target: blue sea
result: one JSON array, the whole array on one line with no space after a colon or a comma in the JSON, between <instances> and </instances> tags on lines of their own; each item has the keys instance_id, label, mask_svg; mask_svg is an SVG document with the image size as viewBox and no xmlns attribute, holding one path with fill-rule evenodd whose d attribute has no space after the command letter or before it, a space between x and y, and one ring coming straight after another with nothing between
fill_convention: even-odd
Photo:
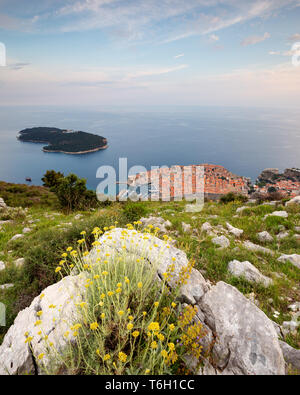
<instances>
[{"instance_id":1,"label":"blue sea","mask_svg":"<svg viewBox=\"0 0 300 395\"><path fill-rule=\"evenodd\" d=\"M283 170L288 167L300 167L300 110L217 107L95 107L22 107L0 106L0 180L17 183L25 183L26 176L32 178L32 184L41 185L41 178L48 168L68 174L74 173L87 179L87 186L95 190L100 180L95 177L98 167L105 165L113 166L118 174L119 158L128 158L128 168L138 165L150 170L152 166L185 165L207 163L222 165L234 173L255 179L264 168L273 167ZM109 145L108 149L84 155L68 155L60 153L43 153L42 148L45 144L24 143L17 140L17 133L22 129L36 126L47 126L86 131L106 137Z\"/></svg>"}]
</instances>

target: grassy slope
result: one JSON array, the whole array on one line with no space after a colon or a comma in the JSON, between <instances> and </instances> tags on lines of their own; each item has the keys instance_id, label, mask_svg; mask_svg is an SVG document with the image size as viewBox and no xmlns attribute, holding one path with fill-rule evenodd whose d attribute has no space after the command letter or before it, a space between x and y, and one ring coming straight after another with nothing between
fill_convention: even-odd
<instances>
[{"instance_id":1,"label":"grassy slope","mask_svg":"<svg viewBox=\"0 0 300 395\"><path fill-rule=\"evenodd\" d=\"M280 253L300 253L299 241L294 238L294 226L300 226L300 209L295 207L286 208L289 213L288 219L270 217L263 221L264 215L274 211L274 207L264 205L250 207L236 217L236 208L242 204L230 203L225 205L216 203L206 203L204 210L199 213L185 213L183 202L173 202L169 203L151 202L140 204L135 208L122 205L117 203L97 211L82 213L81 219L75 219L76 214L66 215L58 212L53 201L47 209L37 205L29 208L26 218L15 219L14 223L3 226L0 232L0 259L7 264L7 269L0 273L0 284L15 283L14 287L5 291L0 291L0 299L7 307L7 325L11 325L18 311L30 304L34 296L40 293L42 289L58 279L54 272L62 252L70 245L75 246L82 230L89 232L96 226L102 227L113 225L116 220L120 226L125 226L127 222L135 220L147 213L169 219L172 224L169 234L177 240L177 247L183 249L190 259L196 260L196 267L202 271L207 279L214 283L222 280L235 286L246 295L253 292L261 308L271 319L280 323L291 318L288 306L294 301L300 301L300 277L299 270L290 264L283 264L276 261L279 255L271 256L247 251L235 237L230 237L231 245L228 249L220 250L211 242L211 238L200 231L202 224L207 221L214 225L225 225L228 220L232 225L244 230L241 241L248 240L261 245L256 236L259 231L268 230L274 237L278 232L281 224L291 231L289 237L279 242L268 243L264 245ZM233 278L227 271L228 262L233 259L248 260L264 274L274 279L274 285L266 289L257 285L252 285L244 281ZM21 232L26 225L34 230L18 241L8 243L12 236ZM300 330L297 336L289 336L288 342L295 347L300 348ZM13 264L14 259L25 256L26 262L22 268L16 269ZM181 222L190 223L194 231L190 233L183 232ZM281 313L278 319L273 318L274 309ZM7 328L0 328L0 342L5 332ZM276 277L275 273L284 274L282 278ZM33 225L27 221L36 221ZM217 214L217 218L209 217Z\"/></svg>"}]
</instances>

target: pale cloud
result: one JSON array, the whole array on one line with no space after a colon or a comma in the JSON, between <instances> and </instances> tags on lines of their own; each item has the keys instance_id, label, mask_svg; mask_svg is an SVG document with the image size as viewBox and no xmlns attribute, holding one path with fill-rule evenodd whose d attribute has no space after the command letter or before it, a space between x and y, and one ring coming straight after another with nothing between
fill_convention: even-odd
<instances>
[{"instance_id":1,"label":"pale cloud","mask_svg":"<svg viewBox=\"0 0 300 395\"><path fill-rule=\"evenodd\" d=\"M263 36L252 36L248 37L241 42L241 45L244 46L253 45L264 41L270 38L271 37L270 33L266 32Z\"/></svg>"},{"instance_id":2,"label":"pale cloud","mask_svg":"<svg viewBox=\"0 0 300 395\"><path fill-rule=\"evenodd\" d=\"M209 38L210 40L210 41L214 42L219 41L219 36L215 35L217 34L212 34L212 36L211 34Z\"/></svg>"},{"instance_id":3,"label":"pale cloud","mask_svg":"<svg viewBox=\"0 0 300 395\"><path fill-rule=\"evenodd\" d=\"M127 78L129 79L145 77L162 75L165 74L167 74L185 69L189 66L185 64L174 67L165 68L146 70L136 71L136 72L128 74Z\"/></svg>"},{"instance_id":4,"label":"pale cloud","mask_svg":"<svg viewBox=\"0 0 300 395\"><path fill-rule=\"evenodd\" d=\"M300 33L297 33L295 34L291 36L290 36L288 40L294 42L300 41Z\"/></svg>"},{"instance_id":5,"label":"pale cloud","mask_svg":"<svg viewBox=\"0 0 300 395\"><path fill-rule=\"evenodd\" d=\"M105 29L116 36L120 33L120 38L130 39L138 41L142 40L157 41L161 43L166 43L197 35L210 35L214 37L213 33L226 28L256 18L265 18L279 13L282 8L298 4L298 0L251 0L247 1L229 0L191 0L187 1L179 0L132 0L128 1L112 0L85 0L69 1L55 0L49 1L43 0L36 4L36 13L32 4L28 6L27 19L18 23L13 20L5 22L4 28L13 28L21 30L24 23L30 26L37 31L69 32Z\"/></svg>"},{"instance_id":6,"label":"pale cloud","mask_svg":"<svg viewBox=\"0 0 300 395\"><path fill-rule=\"evenodd\" d=\"M180 54L179 54L173 57L176 59L183 57L184 57L184 53Z\"/></svg>"}]
</instances>

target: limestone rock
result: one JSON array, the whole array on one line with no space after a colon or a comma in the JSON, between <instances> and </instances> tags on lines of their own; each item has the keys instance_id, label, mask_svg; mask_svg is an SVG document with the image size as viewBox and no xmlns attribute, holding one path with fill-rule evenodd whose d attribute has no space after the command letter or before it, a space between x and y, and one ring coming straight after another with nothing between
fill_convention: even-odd
<instances>
[{"instance_id":1,"label":"limestone rock","mask_svg":"<svg viewBox=\"0 0 300 395\"><path fill-rule=\"evenodd\" d=\"M204 295L198 305L205 316L207 325L217 334L217 341L212 350L214 365L222 374L266 375L281 375L285 373L285 366L282 352L278 341L277 334L271 320L259 309L255 305L249 301L235 288L223 282L220 282Z\"/></svg>"},{"instance_id":2,"label":"limestone rock","mask_svg":"<svg viewBox=\"0 0 300 395\"><path fill-rule=\"evenodd\" d=\"M288 213L285 211L275 211L272 213L268 214L264 216L264 220L265 219L270 216L275 216L283 218L288 218Z\"/></svg>"},{"instance_id":3,"label":"limestone rock","mask_svg":"<svg viewBox=\"0 0 300 395\"><path fill-rule=\"evenodd\" d=\"M228 267L229 272L234 276L237 277L241 277L252 283L259 283L267 287L272 284L272 280L266 276L262 275L260 271L248 261L241 262L237 260L232 260L234 261L229 262Z\"/></svg>"},{"instance_id":4,"label":"limestone rock","mask_svg":"<svg viewBox=\"0 0 300 395\"><path fill-rule=\"evenodd\" d=\"M300 302L296 302L288 306L288 309L294 312L300 311Z\"/></svg>"},{"instance_id":5,"label":"limestone rock","mask_svg":"<svg viewBox=\"0 0 300 395\"><path fill-rule=\"evenodd\" d=\"M231 234L232 234L237 237L240 237L243 233L244 231L240 229L234 227L230 224L227 222L226 224L227 228Z\"/></svg>"},{"instance_id":6,"label":"limestone rock","mask_svg":"<svg viewBox=\"0 0 300 395\"><path fill-rule=\"evenodd\" d=\"M297 328L299 327L300 323L294 320L290 320L292 321L285 321L282 323L282 327L281 327L284 334L285 335L289 334L290 333L296 334Z\"/></svg>"},{"instance_id":7,"label":"limestone rock","mask_svg":"<svg viewBox=\"0 0 300 395\"><path fill-rule=\"evenodd\" d=\"M248 208L247 206L244 206L237 208L236 213L240 213L244 211L244 210Z\"/></svg>"},{"instance_id":8,"label":"limestone rock","mask_svg":"<svg viewBox=\"0 0 300 395\"><path fill-rule=\"evenodd\" d=\"M244 241L243 246L247 249L251 251L257 252L261 252L265 254L274 255L274 253L273 251L269 249L253 243L249 241Z\"/></svg>"},{"instance_id":9,"label":"limestone rock","mask_svg":"<svg viewBox=\"0 0 300 395\"><path fill-rule=\"evenodd\" d=\"M13 221L11 220L6 220L4 221L0 221L0 225L5 225L13 223Z\"/></svg>"},{"instance_id":10,"label":"limestone rock","mask_svg":"<svg viewBox=\"0 0 300 395\"><path fill-rule=\"evenodd\" d=\"M146 239L141 240L141 235L137 232L133 230L126 230L128 237L121 239L124 229L117 228L109 232L109 239L107 233L102 236L99 240L101 245L105 245L105 252L110 252L112 255L123 251L130 255L138 256L146 258L149 263L157 266L158 277L163 278L163 274L167 272L170 266L174 264L174 270L172 274L172 279L168 280L170 286L173 286L179 278L181 270L187 267L188 261L186 254L182 251L154 236L150 236ZM208 288L202 275L197 270L193 270L186 284L181 288L181 296L183 300L193 304L199 299ZM93 249L90 254L91 261L100 254L96 252L99 247Z\"/></svg>"},{"instance_id":11,"label":"limestone rock","mask_svg":"<svg viewBox=\"0 0 300 395\"><path fill-rule=\"evenodd\" d=\"M20 258L16 260L15 259L14 263L16 267L22 267L25 263L25 258Z\"/></svg>"},{"instance_id":12,"label":"limestone rock","mask_svg":"<svg viewBox=\"0 0 300 395\"><path fill-rule=\"evenodd\" d=\"M6 209L7 207L6 203L4 202L3 198L0 197L0 212L2 209Z\"/></svg>"},{"instance_id":13,"label":"limestone rock","mask_svg":"<svg viewBox=\"0 0 300 395\"><path fill-rule=\"evenodd\" d=\"M185 233L190 233L191 231L191 225L189 224L185 224L187 223L182 222L182 228Z\"/></svg>"},{"instance_id":14,"label":"limestone rock","mask_svg":"<svg viewBox=\"0 0 300 395\"><path fill-rule=\"evenodd\" d=\"M262 242L272 242L274 240L272 236L267 231L263 231L263 232L258 233L258 239Z\"/></svg>"},{"instance_id":15,"label":"limestone rock","mask_svg":"<svg viewBox=\"0 0 300 395\"><path fill-rule=\"evenodd\" d=\"M3 290L5 290L13 287L15 285L11 283L7 283L9 284L0 285L0 289Z\"/></svg>"},{"instance_id":16,"label":"limestone rock","mask_svg":"<svg viewBox=\"0 0 300 395\"><path fill-rule=\"evenodd\" d=\"M287 202L286 201L286 206L287 206L291 205L296 204L300 205L300 195L299 195L295 197Z\"/></svg>"},{"instance_id":17,"label":"limestone rock","mask_svg":"<svg viewBox=\"0 0 300 395\"><path fill-rule=\"evenodd\" d=\"M168 229L167 228L172 226L171 222L167 220L167 221L160 217L155 217L151 216L148 218L141 218L140 220L145 228L146 226L151 225L152 225L159 228L161 232L166 233L167 233Z\"/></svg>"},{"instance_id":18,"label":"limestone rock","mask_svg":"<svg viewBox=\"0 0 300 395\"><path fill-rule=\"evenodd\" d=\"M226 236L222 235L223 236L218 236L212 239L212 243L214 243L216 245L220 246L221 248L225 248L229 247L230 243L229 239Z\"/></svg>"},{"instance_id":19,"label":"limestone rock","mask_svg":"<svg viewBox=\"0 0 300 395\"><path fill-rule=\"evenodd\" d=\"M282 341L279 340L279 342L281 349L283 353L284 358L288 366L292 368L300 371L300 350L292 347L286 343Z\"/></svg>"},{"instance_id":20,"label":"limestone rock","mask_svg":"<svg viewBox=\"0 0 300 395\"><path fill-rule=\"evenodd\" d=\"M22 232L24 233L22 234L26 234L31 232L33 230L31 228L25 227Z\"/></svg>"},{"instance_id":21,"label":"limestone rock","mask_svg":"<svg viewBox=\"0 0 300 395\"><path fill-rule=\"evenodd\" d=\"M283 262L284 263L289 262L293 265L299 269L300 269L300 255L298 254L290 254L292 255L282 254L278 259L279 262Z\"/></svg>"},{"instance_id":22,"label":"limestone rock","mask_svg":"<svg viewBox=\"0 0 300 395\"><path fill-rule=\"evenodd\" d=\"M276 236L278 240L281 240L287 238L289 236L289 232L288 231L284 231L282 232L281 232Z\"/></svg>"},{"instance_id":23,"label":"limestone rock","mask_svg":"<svg viewBox=\"0 0 300 395\"><path fill-rule=\"evenodd\" d=\"M206 232L210 235L215 235L215 233L214 233L212 225L208 222L205 222L201 227L201 232Z\"/></svg>"},{"instance_id":24,"label":"limestone rock","mask_svg":"<svg viewBox=\"0 0 300 395\"><path fill-rule=\"evenodd\" d=\"M76 308L75 303L82 300L80 299L84 289L82 276L68 276L57 283L50 286L43 291L44 297L39 296L35 298L29 307L21 311L16 318L14 323L8 331L0 348L0 374L7 374L11 375L22 374L32 374L37 373L33 355L36 357L40 354L45 352L47 345L52 342L59 352L66 345L68 341L63 335L69 328L76 318ZM31 345L32 351L25 342L25 331L33 338ZM39 319L37 315L37 311L42 311L42 324L35 327L35 322ZM42 329L48 336L48 344L44 341L38 333ZM46 354L43 360L46 365L49 361ZM58 307L54 309L48 307L52 304ZM55 317L55 323L52 321ZM74 298L70 299L73 294Z\"/></svg>"},{"instance_id":25,"label":"limestone rock","mask_svg":"<svg viewBox=\"0 0 300 395\"><path fill-rule=\"evenodd\" d=\"M24 237L24 234L17 234L13 236L9 241L10 242L12 242L19 239Z\"/></svg>"}]
</instances>

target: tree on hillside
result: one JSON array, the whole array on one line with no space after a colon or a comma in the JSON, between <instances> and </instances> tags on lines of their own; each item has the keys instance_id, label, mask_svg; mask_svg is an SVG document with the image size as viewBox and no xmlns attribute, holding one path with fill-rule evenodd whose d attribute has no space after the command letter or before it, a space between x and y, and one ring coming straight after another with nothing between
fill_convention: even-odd
<instances>
[{"instance_id":1,"label":"tree on hillside","mask_svg":"<svg viewBox=\"0 0 300 395\"><path fill-rule=\"evenodd\" d=\"M53 170L47 170L47 171L42 179L43 183L43 186L47 187L51 189L56 188L61 180L64 176L64 174L60 172L57 172Z\"/></svg>"},{"instance_id":2,"label":"tree on hillside","mask_svg":"<svg viewBox=\"0 0 300 395\"><path fill-rule=\"evenodd\" d=\"M62 173L51 170L52 171L47 171L45 175L42 179L44 183L44 186L50 187L51 191L53 191L56 195L62 208L63 209L69 212L75 210L82 210L89 209L98 205L97 197L95 192L87 189L86 184L86 180L80 178L74 174L70 174L65 177Z\"/></svg>"}]
</instances>

